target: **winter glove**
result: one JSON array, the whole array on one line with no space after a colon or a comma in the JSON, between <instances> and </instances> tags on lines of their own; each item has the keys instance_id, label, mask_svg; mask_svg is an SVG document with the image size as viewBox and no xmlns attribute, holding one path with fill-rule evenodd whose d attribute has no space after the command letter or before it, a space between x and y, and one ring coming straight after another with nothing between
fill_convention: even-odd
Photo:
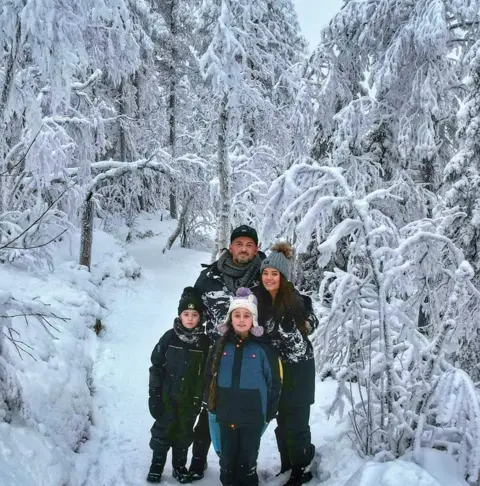
<instances>
[{"instance_id":1,"label":"winter glove","mask_svg":"<svg viewBox=\"0 0 480 486\"><path fill-rule=\"evenodd\" d=\"M161 392L161 388L149 388L149 410L151 415L155 420L159 420L164 411L163 408Z\"/></svg>"}]
</instances>

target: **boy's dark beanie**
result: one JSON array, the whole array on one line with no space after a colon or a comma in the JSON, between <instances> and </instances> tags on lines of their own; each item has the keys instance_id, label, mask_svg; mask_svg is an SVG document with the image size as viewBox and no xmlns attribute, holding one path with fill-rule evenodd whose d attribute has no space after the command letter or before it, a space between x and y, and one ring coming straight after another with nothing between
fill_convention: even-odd
<instances>
[{"instance_id":1,"label":"boy's dark beanie","mask_svg":"<svg viewBox=\"0 0 480 486\"><path fill-rule=\"evenodd\" d=\"M194 310L202 314L203 312L203 303L201 297L195 289L194 287L186 287L183 291L179 302L178 311L179 316L183 311L188 310Z\"/></svg>"}]
</instances>

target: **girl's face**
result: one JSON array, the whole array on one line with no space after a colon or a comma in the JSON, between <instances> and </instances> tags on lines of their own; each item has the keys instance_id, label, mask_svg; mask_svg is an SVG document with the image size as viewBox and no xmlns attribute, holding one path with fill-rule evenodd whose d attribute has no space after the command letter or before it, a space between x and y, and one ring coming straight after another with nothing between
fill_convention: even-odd
<instances>
[{"instance_id":1,"label":"girl's face","mask_svg":"<svg viewBox=\"0 0 480 486\"><path fill-rule=\"evenodd\" d=\"M265 268L262 273L262 283L266 290L271 293L277 293L280 287L280 280L281 276L279 271L275 269L271 268Z\"/></svg>"},{"instance_id":2,"label":"girl's face","mask_svg":"<svg viewBox=\"0 0 480 486\"><path fill-rule=\"evenodd\" d=\"M252 328L253 324L253 317L250 311L246 309L240 308L233 310L231 315L232 323L235 333L241 337L245 337L248 335L248 331Z\"/></svg>"},{"instance_id":3,"label":"girl's face","mask_svg":"<svg viewBox=\"0 0 480 486\"><path fill-rule=\"evenodd\" d=\"M187 329L191 329L195 328L198 324L200 319L200 315L197 311L193 310L185 310L179 315L182 325Z\"/></svg>"}]
</instances>

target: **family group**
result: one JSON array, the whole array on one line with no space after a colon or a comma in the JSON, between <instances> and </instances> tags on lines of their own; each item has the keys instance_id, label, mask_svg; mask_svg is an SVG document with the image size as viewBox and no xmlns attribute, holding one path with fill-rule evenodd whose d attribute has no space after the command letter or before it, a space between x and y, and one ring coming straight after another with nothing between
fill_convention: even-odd
<instances>
[{"instance_id":1,"label":"family group","mask_svg":"<svg viewBox=\"0 0 480 486\"><path fill-rule=\"evenodd\" d=\"M149 410L155 421L151 431L150 447L154 451L147 482L160 483L168 453L171 448L173 477L182 484L202 479L207 466L207 456L211 443L219 457L220 483L224 486L258 486L257 460L261 437L270 421L277 419L275 431L280 459L280 474L291 472L285 486L294 486L306 483L312 479L311 464L315 454L309 426L310 406L314 403L315 387L315 368L313 348L308 336L314 331L318 324L310 298L300 293L291 282L292 264L292 249L286 242L273 245L268 255L259 250L257 232L251 226L243 225L232 231L229 246L214 263L204 268L194 286L184 288L172 327L162 336L152 353L149 383ZM187 469L187 456L190 445L192 449L191 463Z\"/></svg>"}]
</instances>

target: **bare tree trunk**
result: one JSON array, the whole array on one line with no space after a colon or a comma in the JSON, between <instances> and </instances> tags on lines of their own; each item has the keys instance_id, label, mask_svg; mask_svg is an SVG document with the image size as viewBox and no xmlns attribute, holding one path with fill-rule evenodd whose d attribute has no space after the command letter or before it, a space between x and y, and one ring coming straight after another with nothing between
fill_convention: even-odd
<instances>
[{"instance_id":1,"label":"bare tree trunk","mask_svg":"<svg viewBox=\"0 0 480 486\"><path fill-rule=\"evenodd\" d=\"M83 205L82 224L80 255L80 265L87 266L90 271L93 237L93 228L94 208L93 195L90 191Z\"/></svg>"},{"instance_id":2,"label":"bare tree trunk","mask_svg":"<svg viewBox=\"0 0 480 486\"><path fill-rule=\"evenodd\" d=\"M177 21L176 14L177 0L170 0L170 24L171 46L171 54L169 70L170 81L169 86L168 113L169 123L169 143L171 152L172 160L175 160L176 156L176 115L177 93L177 75L176 71L177 55L176 43L177 29ZM177 219L177 196L174 183L173 185L172 183L170 191L170 215L173 219Z\"/></svg>"},{"instance_id":3,"label":"bare tree trunk","mask_svg":"<svg viewBox=\"0 0 480 486\"><path fill-rule=\"evenodd\" d=\"M220 250L218 243L218 226L217 229L217 235L214 242L214 247L212 250L210 259L212 264L218 258Z\"/></svg>"},{"instance_id":4,"label":"bare tree trunk","mask_svg":"<svg viewBox=\"0 0 480 486\"><path fill-rule=\"evenodd\" d=\"M143 105L142 100L143 92L142 94L143 83L142 85L143 77L143 69L145 68L141 68L136 71L133 82L135 87L136 93L135 98L136 104L136 108L135 118L138 122L143 112ZM145 200L143 194L139 194L138 197L139 207L142 212L146 209Z\"/></svg>"},{"instance_id":5,"label":"bare tree trunk","mask_svg":"<svg viewBox=\"0 0 480 486\"><path fill-rule=\"evenodd\" d=\"M164 254L166 250L170 250L172 246L176 239L180 234L185 225L185 222L188 211L188 209L191 199L187 199L189 200L185 200L176 229L173 233L168 239L167 243L164 248L162 252Z\"/></svg>"},{"instance_id":6,"label":"bare tree trunk","mask_svg":"<svg viewBox=\"0 0 480 486\"><path fill-rule=\"evenodd\" d=\"M5 117L5 110L13 87L15 74L15 66L20 48L21 32L21 21L17 18L15 38L15 42L11 47L11 51L6 63L3 87L0 96L0 161L4 157L7 151L5 145L5 130L6 126ZM6 202L9 192L6 181L9 179L3 177L2 172L8 170L8 167L3 167L3 162L0 165L0 215L7 210L7 204Z\"/></svg>"},{"instance_id":7,"label":"bare tree trunk","mask_svg":"<svg viewBox=\"0 0 480 486\"><path fill-rule=\"evenodd\" d=\"M218 251L228 246L228 235L230 230L231 208L230 174L227 145L228 103L228 94L225 94L220 105L219 123L218 144L218 167L219 189L219 204L217 228L217 243Z\"/></svg>"},{"instance_id":8,"label":"bare tree trunk","mask_svg":"<svg viewBox=\"0 0 480 486\"><path fill-rule=\"evenodd\" d=\"M420 172L421 180L426 190L435 191L435 176L434 157L427 157L422 160L423 163ZM430 317L423 307L428 305L428 295L423 301L420 306L417 322L417 324L419 331L427 335L430 329L430 323L431 325ZM427 199L426 210L426 218L432 218L433 214L432 205L431 201Z\"/></svg>"},{"instance_id":9,"label":"bare tree trunk","mask_svg":"<svg viewBox=\"0 0 480 486\"><path fill-rule=\"evenodd\" d=\"M125 97L126 97L126 82L123 77L119 89L120 97L120 101L119 114L121 115L119 118L119 141L120 161L127 161L127 142L126 137L125 122L124 117L127 113L127 109Z\"/></svg>"}]
</instances>

